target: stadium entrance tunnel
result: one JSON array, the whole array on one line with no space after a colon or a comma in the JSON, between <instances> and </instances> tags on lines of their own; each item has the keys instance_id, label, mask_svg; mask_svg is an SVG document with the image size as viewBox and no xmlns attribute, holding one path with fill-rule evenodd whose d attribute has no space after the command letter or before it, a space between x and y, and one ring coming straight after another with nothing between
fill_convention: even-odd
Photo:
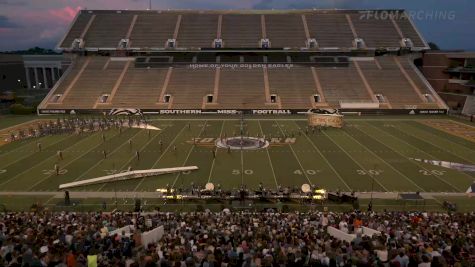
<instances>
[{"instance_id":1,"label":"stadium entrance tunnel","mask_svg":"<svg viewBox=\"0 0 475 267\"><path fill-rule=\"evenodd\" d=\"M216 146L219 148L229 149L236 150L254 150L266 148L269 146L269 142L263 138L236 136L238 137L221 138L216 141Z\"/></svg>"}]
</instances>

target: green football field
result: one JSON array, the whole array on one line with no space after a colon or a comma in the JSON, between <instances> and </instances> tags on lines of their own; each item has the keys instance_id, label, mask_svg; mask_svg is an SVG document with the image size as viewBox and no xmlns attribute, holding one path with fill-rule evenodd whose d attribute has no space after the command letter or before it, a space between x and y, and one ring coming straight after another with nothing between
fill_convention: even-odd
<instances>
[{"instance_id":1,"label":"green football field","mask_svg":"<svg viewBox=\"0 0 475 267\"><path fill-rule=\"evenodd\" d=\"M256 188L260 183L269 188L280 186L300 186L305 183L312 184L331 190L351 191L412 192L465 192L475 179L475 173L466 173L413 160L438 160L475 165L475 143L468 138L432 126L426 121L452 123L456 129L461 124L467 135L475 133L475 125L454 121L448 117L404 117L400 118L372 117L349 117L343 129L328 129L320 131L305 130L307 122L304 117L249 117L245 119L245 132L250 136L265 136L273 140L267 149L248 151L217 149L215 158L212 153L216 139L225 136L230 137L240 132L240 119L235 117L223 118L205 116L187 119L181 117L151 118L152 124L162 130L156 131L133 129L104 131L107 141L103 142L101 132L85 135L69 135L51 136L14 142L0 147L0 191L36 192L57 191L60 184L108 175L126 170L130 167L135 170L185 166L198 166L200 170L75 188L70 191L154 191L167 185L176 188L189 187L191 183L202 186L209 182L229 189L238 187L243 184L250 188ZM55 164L61 167L60 175L56 175L53 169ZM57 157L57 150L63 151L63 161ZM42 152L37 152L37 141L42 144ZM107 151L107 159L103 158L103 150ZM140 161L136 157L136 150L140 155Z\"/></svg>"}]
</instances>

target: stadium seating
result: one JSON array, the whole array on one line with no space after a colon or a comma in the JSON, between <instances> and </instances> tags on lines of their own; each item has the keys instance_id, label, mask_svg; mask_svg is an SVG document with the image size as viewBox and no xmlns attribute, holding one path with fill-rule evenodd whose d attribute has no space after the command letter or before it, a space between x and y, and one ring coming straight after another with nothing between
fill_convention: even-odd
<instances>
[{"instance_id":1,"label":"stadium seating","mask_svg":"<svg viewBox=\"0 0 475 267\"><path fill-rule=\"evenodd\" d=\"M236 48L257 47L261 38L262 38L262 33L260 25L261 21L259 15L244 15L231 14L227 15L223 15L222 23L221 36L224 43L224 47L232 48Z\"/></svg>"},{"instance_id":2,"label":"stadium seating","mask_svg":"<svg viewBox=\"0 0 475 267\"><path fill-rule=\"evenodd\" d=\"M231 211L227 208L222 212L157 212L143 213L119 212L50 212L8 213L0 216L0 223L4 238L9 246L23 248L25 253L14 252L2 253L0 260L2 266L16 266L18 262L32 262L31 266L40 266L43 261L50 265L91 266L119 266L126 262L133 266L341 266L402 266L401 262L409 266L473 266L475 250L473 246L475 232L473 227L474 213L434 212L367 212L363 211L331 212L299 212L271 209L265 212ZM139 211L141 206L140 199L135 199ZM447 206L457 206L451 203L443 203ZM184 243L177 247L177 240ZM305 242L295 242L295 240L309 240ZM55 242L44 242L49 239Z\"/></svg>"},{"instance_id":3,"label":"stadium seating","mask_svg":"<svg viewBox=\"0 0 475 267\"><path fill-rule=\"evenodd\" d=\"M75 61L70 67L69 74L62 77L62 82L58 83L56 89L54 93L57 94L63 94L78 75L86 62L87 62L89 58L83 57L78 57Z\"/></svg>"},{"instance_id":4,"label":"stadium seating","mask_svg":"<svg viewBox=\"0 0 475 267\"><path fill-rule=\"evenodd\" d=\"M409 20L409 19L404 16L398 17L400 18L395 19L395 21L402 32L404 36L404 38L410 38L413 43L415 47L426 47L426 45L420 37L416 30L413 26Z\"/></svg>"},{"instance_id":5,"label":"stadium seating","mask_svg":"<svg viewBox=\"0 0 475 267\"><path fill-rule=\"evenodd\" d=\"M161 108L168 107L181 109L194 108L272 108L305 109L320 106L340 107L340 102L360 103L376 102L370 92L382 97L378 100L383 104L388 104L380 108L438 108L437 98L432 93L406 57L385 56L358 60L362 76L358 73L355 62L326 66L322 64L315 67L316 78L313 76L311 67L296 63L290 68L267 68L268 95L277 95L276 101L280 106L269 106L271 99L266 99L265 76L262 68L221 68L220 76L216 76L216 67L193 69L186 65L176 65L171 72L169 81L165 85L165 78L170 65L167 58L151 57L147 63L139 63L154 65L152 68L138 67L130 65L121 81L119 77L126 63L122 61L112 60L108 57L79 57L69 72L58 85L46 104L47 108L110 108ZM110 94L118 78L120 80L114 97L109 98L106 104L96 103L102 94ZM158 102L163 102L159 95L169 94L173 99L165 106L158 106ZM213 62L214 56L203 54L200 60L204 62ZM236 62L236 57L222 57L223 65L228 61ZM211 104L205 98L209 93L214 95ZM255 56L247 56L250 62L260 60ZM321 103L316 103L314 97L318 93ZM63 94L59 102L56 96ZM321 87L321 92L318 91L317 82ZM301 61L297 56L292 60ZM367 81L368 88L364 83L363 78Z\"/></svg>"},{"instance_id":6,"label":"stadium seating","mask_svg":"<svg viewBox=\"0 0 475 267\"><path fill-rule=\"evenodd\" d=\"M392 22L389 18L385 19L379 18L377 19L373 17L366 17L361 14L351 14L350 17L355 28L355 30L359 38L362 38L365 42L366 46L371 48L400 47L401 38L398 33Z\"/></svg>"},{"instance_id":7,"label":"stadium seating","mask_svg":"<svg viewBox=\"0 0 475 267\"><path fill-rule=\"evenodd\" d=\"M139 47L162 48L166 46L167 40L173 38L173 36L178 16L175 14L170 14L166 13L162 14L158 13L145 14L140 14L138 17L130 37L130 47ZM157 25L161 25L158 28Z\"/></svg>"},{"instance_id":8,"label":"stadium seating","mask_svg":"<svg viewBox=\"0 0 475 267\"><path fill-rule=\"evenodd\" d=\"M267 37L271 43L271 47L275 48L279 48L290 47L297 48L306 47L306 41L307 39L305 35L302 19L300 15L294 15L278 14L276 15L265 15L266 31Z\"/></svg>"},{"instance_id":9,"label":"stadium seating","mask_svg":"<svg viewBox=\"0 0 475 267\"><path fill-rule=\"evenodd\" d=\"M113 87L124 67L126 63L122 61L109 61L109 58L105 57L92 57L86 68L79 77L79 78L73 86L60 105L62 107L66 106L66 107L75 109L82 108L93 108L101 95L106 94L110 94Z\"/></svg>"},{"instance_id":10,"label":"stadium seating","mask_svg":"<svg viewBox=\"0 0 475 267\"><path fill-rule=\"evenodd\" d=\"M226 108L265 108L264 102L266 103L265 95L264 76L262 69L222 69L221 72L219 84L219 95L217 101L219 103L219 107Z\"/></svg>"},{"instance_id":11,"label":"stadium seating","mask_svg":"<svg viewBox=\"0 0 475 267\"><path fill-rule=\"evenodd\" d=\"M393 108L404 108L405 105L413 105L420 101L419 97L401 72L395 62L393 57L379 57L374 61L361 61L358 63L361 67L364 74L367 80L372 87L375 94L382 94L385 100L391 104ZM379 70L377 63L381 68Z\"/></svg>"},{"instance_id":12,"label":"stadium seating","mask_svg":"<svg viewBox=\"0 0 475 267\"><path fill-rule=\"evenodd\" d=\"M340 101L351 102L372 102L372 99L365 88L363 83L356 70L354 65L351 63L349 67L329 68L316 68L326 101L333 106L339 107Z\"/></svg>"},{"instance_id":13,"label":"stadium seating","mask_svg":"<svg viewBox=\"0 0 475 267\"><path fill-rule=\"evenodd\" d=\"M441 108L445 106L410 61L412 57L396 56L394 50L400 48L402 37L410 38L416 48L424 49L425 43L409 19L403 16L387 17L364 16L364 11L340 10L271 11L267 12L226 11L80 11L60 46L69 48L74 39L84 35L85 45L93 56L79 55L67 74L39 108L103 109L114 108L171 109L302 109L321 107L374 109ZM123 38L129 38L128 51L114 51ZM374 49L389 49L392 55L375 57ZM270 50L260 50L260 41L267 38L270 42ZM224 50L214 49L215 39L221 39ZM361 38L365 45L355 50L355 38ZM318 47L316 51L308 45L309 39L316 39ZM169 39L176 39L173 47L166 44ZM252 64L269 64L266 68ZM245 52L232 50L242 48Z\"/></svg>"},{"instance_id":14,"label":"stadium seating","mask_svg":"<svg viewBox=\"0 0 475 267\"><path fill-rule=\"evenodd\" d=\"M318 94L313 76L310 68L298 67L290 71L286 69L268 69L270 92L272 94L276 94L280 99L282 103L282 108L290 108L299 109L312 108L312 103L313 95Z\"/></svg>"},{"instance_id":15,"label":"stadium seating","mask_svg":"<svg viewBox=\"0 0 475 267\"><path fill-rule=\"evenodd\" d=\"M222 38L224 47L233 48L258 48L260 40L265 37L270 39L271 47L298 49L305 47L308 38L315 38L320 48L336 48L345 49L353 47L353 41L355 37L361 37L369 48L390 48L399 47L402 37L411 39L416 48L426 48L426 44L409 20L402 13L393 20L401 32L401 35L391 19L387 18L377 18L370 16L363 18L361 11L323 10L310 10L286 12L199 11L102 11L84 10L80 13L59 47L69 49L73 40L80 37L86 28L92 16L96 16L85 36L86 47L117 47L118 42L126 36L134 16L138 16L130 36L131 48L159 48L164 47L166 41L175 37L175 27L178 26L177 47L193 49L212 47L213 41L220 36ZM307 37L305 25L307 25L308 33ZM351 26L355 27L354 35ZM180 15L182 20L177 20ZM221 24L218 22L221 16Z\"/></svg>"},{"instance_id":16,"label":"stadium seating","mask_svg":"<svg viewBox=\"0 0 475 267\"><path fill-rule=\"evenodd\" d=\"M95 19L86 34L85 39L86 42L85 47L114 48L118 47L118 45L121 39L125 38L129 29L133 16L132 14L122 14L107 13L96 15Z\"/></svg>"},{"instance_id":17,"label":"stadium seating","mask_svg":"<svg viewBox=\"0 0 475 267\"><path fill-rule=\"evenodd\" d=\"M316 14L312 15L306 15L306 18L311 38L315 38L318 43L319 47L337 47L348 48L353 46L352 42L354 38L351 30L344 14Z\"/></svg>"},{"instance_id":18,"label":"stadium seating","mask_svg":"<svg viewBox=\"0 0 475 267\"><path fill-rule=\"evenodd\" d=\"M156 104L159 100L159 98L168 68L139 68L129 67L129 68L120 85L112 102L113 106L119 108L135 108L139 106L145 108L157 108Z\"/></svg>"},{"instance_id":19,"label":"stadium seating","mask_svg":"<svg viewBox=\"0 0 475 267\"><path fill-rule=\"evenodd\" d=\"M200 48L207 48L212 47L213 41L217 38L218 20L218 15L212 14L183 14L178 34L177 43L178 47L195 49Z\"/></svg>"},{"instance_id":20,"label":"stadium seating","mask_svg":"<svg viewBox=\"0 0 475 267\"><path fill-rule=\"evenodd\" d=\"M202 107L203 99L207 94L213 94L215 73L215 69L198 69L192 70L185 68L174 68L171 75L169 83L167 87L166 94L170 94L173 98L173 108L195 108L199 109Z\"/></svg>"},{"instance_id":21,"label":"stadium seating","mask_svg":"<svg viewBox=\"0 0 475 267\"><path fill-rule=\"evenodd\" d=\"M80 38L86 26L89 22L93 14L85 13L84 12L79 14L74 24L71 25L71 28L61 44L61 47L71 47L71 46L73 42L76 38Z\"/></svg>"}]
</instances>

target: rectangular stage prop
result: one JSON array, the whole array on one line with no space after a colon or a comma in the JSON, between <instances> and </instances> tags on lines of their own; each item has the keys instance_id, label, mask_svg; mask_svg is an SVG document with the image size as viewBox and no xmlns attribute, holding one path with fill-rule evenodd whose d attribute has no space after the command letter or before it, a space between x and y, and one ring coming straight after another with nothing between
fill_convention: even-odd
<instances>
[{"instance_id":1,"label":"rectangular stage prop","mask_svg":"<svg viewBox=\"0 0 475 267\"><path fill-rule=\"evenodd\" d=\"M338 110L321 109L317 109L311 111L307 113L308 119L308 126L314 127L317 126L341 128L343 127L343 115L339 114Z\"/></svg>"}]
</instances>

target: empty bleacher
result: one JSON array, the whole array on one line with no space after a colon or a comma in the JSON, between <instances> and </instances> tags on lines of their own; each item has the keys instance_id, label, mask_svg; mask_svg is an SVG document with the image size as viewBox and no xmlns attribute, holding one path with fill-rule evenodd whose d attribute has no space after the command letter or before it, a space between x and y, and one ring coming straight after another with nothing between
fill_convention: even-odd
<instances>
[{"instance_id":1,"label":"empty bleacher","mask_svg":"<svg viewBox=\"0 0 475 267\"><path fill-rule=\"evenodd\" d=\"M93 57L90 61L86 69L82 73L77 81L71 89L68 94L65 95L64 99L60 105L66 107L75 109L79 108L90 109L94 107L99 98L103 94L110 94L113 87L124 67L127 62L121 61L107 61L111 60L107 57Z\"/></svg>"},{"instance_id":2,"label":"empty bleacher","mask_svg":"<svg viewBox=\"0 0 475 267\"><path fill-rule=\"evenodd\" d=\"M162 13L164 14L154 13L146 14L140 14L138 17L130 37L131 47L138 47L161 48L165 47L168 39L172 39L173 37L178 15L176 14Z\"/></svg>"},{"instance_id":3,"label":"empty bleacher","mask_svg":"<svg viewBox=\"0 0 475 267\"><path fill-rule=\"evenodd\" d=\"M217 38L218 19L218 15L214 14L186 14L182 16L182 20L180 26L177 39L177 46L184 48L207 48L212 47L213 41Z\"/></svg>"},{"instance_id":4,"label":"empty bleacher","mask_svg":"<svg viewBox=\"0 0 475 267\"><path fill-rule=\"evenodd\" d=\"M350 17L355 28L355 30L359 38L362 38L365 42L366 46L370 48L396 47L396 48L401 46L400 43L401 39L397 31L389 17L385 19L363 16L360 14L351 14Z\"/></svg>"},{"instance_id":5,"label":"empty bleacher","mask_svg":"<svg viewBox=\"0 0 475 267\"><path fill-rule=\"evenodd\" d=\"M329 68L316 68L326 101L333 106L338 107L340 102L340 101L357 102L373 102L367 91L353 64L350 64L349 67Z\"/></svg>"},{"instance_id":6,"label":"empty bleacher","mask_svg":"<svg viewBox=\"0 0 475 267\"><path fill-rule=\"evenodd\" d=\"M87 10L80 13L61 44L60 48L70 48L73 40L79 37L86 27L92 15L96 16L85 37L87 47L115 48L121 38L125 38L133 17L138 17L131 33L131 48L159 48L164 47L166 40L174 37L175 29L180 15L181 19L179 26L177 39L177 47L194 49L212 47L213 40L219 36L218 30L219 17L222 17L220 31L223 44L225 48L259 48L259 41L264 37L263 30L265 29L266 37L270 39L272 48L285 47L296 49L305 47L307 39L302 18L304 14L310 38L315 38L321 48L351 48L354 37L346 16L349 15L354 26L356 33L366 41L368 47L399 47L401 37L394 26L391 18L368 16L363 18L362 14L370 11L314 10L292 11L286 12L278 11L274 12L238 11L131 11L127 10L119 11L102 11ZM401 31L403 36L411 39L416 47L425 47L425 43L409 20L402 13L395 17L395 23ZM265 26L262 25L261 16L264 16Z\"/></svg>"},{"instance_id":7,"label":"empty bleacher","mask_svg":"<svg viewBox=\"0 0 475 267\"><path fill-rule=\"evenodd\" d=\"M268 69L268 76L270 89L270 93L278 95L282 104L282 108L289 108L300 109L311 108L312 106L311 100L313 95L317 93L315 82L312 75L311 68L305 67L295 67L290 70L286 69Z\"/></svg>"},{"instance_id":8,"label":"empty bleacher","mask_svg":"<svg viewBox=\"0 0 475 267\"><path fill-rule=\"evenodd\" d=\"M227 15L223 15L222 20L221 36L224 43L224 47L233 48L238 48L257 47L262 36L261 31L261 26L260 15L244 15L231 14Z\"/></svg>"},{"instance_id":9,"label":"empty bleacher","mask_svg":"<svg viewBox=\"0 0 475 267\"><path fill-rule=\"evenodd\" d=\"M375 52L371 48L399 48L402 36L411 39L415 47L424 47L425 43L409 20L402 16L385 18L361 15L360 11L348 10L237 11L195 11L191 10L171 11L99 11L87 10L80 13L59 46L70 49L74 39L85 33L84 40L88 52L66 51L79 54L65 76L38 109L99 109L122 108L157 109L306 109L318 106L328 106L338 108L343 101L346 108L377 108L373 94L381 94L385 98L377 97L383 104L380 108L443 108L444 104L439 102L407 56L383 56L373 59ZM308 37L316 39L320 50L300 50L307 45ZM113 51L118 47L120 40L127 37L130 41L128 51ZM352 49L355 36L365 40L366 47L356 50ZM270 39L270 50L260 50L259 43L262 38ZM224 49L213 49L213 41L221 37ZM166 40L176 38L176 49L166 46ZM165 95L171 95L170 103L164 103ZM314 96L319 94L322 102L317 104ZM266 69L253 63L269 64ZM135 63L126 56L137 57ZM213 94L213 100L205 98L209 94ZM99 101L103 94L110 96ZM219 69L213 64L222 64ZM97 55L111 55L103 58ZM273 94L278 95L274 102Z\"/></svg>"},{"instance_id":10,"label":"empty bleacher","mask_svg":"<svg viewBox=\"0 0 475 267\"><path fill-rule=\"evenodd\" d=\"M265 15L266 29L267 37L270 41L271 47L275 48L279 48L290 47L297 48L306 47L306 43L307 39L305 33L301 15L296 15L279 14L275 15Z\"/></svg>"},{"instance_id":11,"label":"empty bleacher","mask_svg":"<svg viewBox=\"0 0 475 267\"><path fill-rule=\"evenodd\" d=\"M86 47L113 48L117 47L121 39L125 38L132 21L134 15L127 13L123 14L115 13L101 13L97 14L92 24L87 32L85 37Z\"/></svg>"},{"instance_id":12,"label":"empty bleacher","mask_svg":"<svg viewBox=\"0 0 475 267\"><path fill-rule=\"evenodd\" d=\"M428 96L425 100L426 103L422 104L424 105L419 104L427 108L436 108L438 104L435 102L437 101L436 97L427 86L429 83L426 84L423 79L426 79L423 77L419 76L417 72L413 69L417 67L415 67L411 61L410 63L410 58L404 57L399 57L398 59L401 65L415 85L420 91L420 93L424 95L427 94Z\"/></svg>"},{"instance_id":13,"label":"empty bleacher","mask_svg":"<svg viewBox=\"0 0 475 267\"><path fill-rule=\"evenodd\" d=\"M45 104L45 108L69 108L73 109L112 108L165 108L157 105L170 64L166 63L148 68L135 66L131 63L121 81L120 76L128 61L106 57L91 56L93 57L79 57ZM439 108L439 103L422 78L417 74L407 57L383 56L375 59L357 60L362 73L375 94L380 94L385 98L383 108L411 108L415 106L419 108ZM275 108L266 101L264 70L260 68L231 68L223 67L220 72L217 89L218 94L214 96L213 108L236 109ZM313 106L313 95L319 94L310 66L295 65L289 68L268 68L269 95L276 94L280 108L293 109L307 109ZM173 68L164 94L172 95L171 108L202 108L206 95L215 93L216 68L193 69L183 65L178 65ZM357 70L354 62L350 61L348 66L326 67L314 65L326 104L338 108L341 102L373 102ZM97 102L102 94L111 94L116 82L120 81L114 95L104 104ZM409 78L422 94L430 94L428 98L421 97L396 63L399 62ZM58 99L57 94L64 95Z\"/></svg>"},{"instance_id":14,"label":"empty bleacher","mask_svg":"<svg viewBox=\"0 0 475 267\"><path fill-rule=\"evenodd\" d=\"M62 82L58 83L55 91L54 94L62 94L66 91L69 86L80 72L83 66L86 62L88 58L84 57L77 57L76 60L69 68L72 68L69 70L68 68L69 74L67 75L63 75L62 78ZM54 99L50 97L49 102L50 102Z\"/></svg>"},{"instance_id":15,"label":"empty bleacher","mask_svg":"<svg viewBox=\"0 0 475 267\"><path fill-rule=\"evenodd\" d=\"M216 70L214 68L204 69L194 69L194 70L186 68L174 68L171 74L170 80L167 87L166 94L170 94L173 98L173 108L201 108L203 99L208 94L213 94L215 74Z\"/></svg>"},{"instance_id":16,"label":"empty bleacher","mask_svg":"<svg viewBox=\"0 0 475 267\"><path fill-rule=\"evenodd\" d=\"M112 102L114 107L123 108L157 108L156 104L159 100L159 98L164 82L168 68L141 68L129 67L120 85Z\"/></svg>"},{"instance_id":17,"label":"empty bleacher","mask_svg":"<svg viewBox=\"0 0 475 267\"><path fill-rule=\"evenodd\" d=\"M315 38L318 43L319 47L333 47L348 48L353 46L352 42L354 38L350 27L344 14L331 14L317 13L319 14L306 15L306 18L309 30L310 38Z\"/></svg>"},{"instance_id":18,"label":"empty bleacher","mask_svg":"<svg viewBox=\"0 0 475 267\"><path fill-rule=\"evenodd\" d=\"M265 98L264 75L262 69L234 69L222 68L219 83L219 94L217 102L218 102L220 108L265 108L266 99Z\"/></svg>"},{"instance_id":19,"label":"empty bleacher","mask_svg":"<svg viewBox=\"0 0 475 267\"><path fill-rule=\"evenodd\" d=\"M413 105L419 102L421 102L419 97L400 71L393 58L394 57L378 57L376 58L381 68L380 70L374 60L370 61L360 61L358 62L368 82L371 86L375 94L382 94L387 102L389 102L393 108L403 108L407 105Z\"/></svg>"},{"instance_id":20,"label":"empty bleacher","mask_svg":"<svg viewBox=\"0 0 475 267\"><path fill-rule=\"evenodd\" d=\"M77 18L75 22L75 23L71 25L71 28L64 39L61 45L61 47L71 47L72 44L75 38L80 38L83 32L92 16L92 14L82 12L77 15Z\"/></svg>"},{"instance_id":21,"label":"empty bleacher","mask_svg":"<svg viewBox=\"0 0 475 267\"><path fill-rule=\"evenodd\" d=\"M416 30L412 25L408 18L404 16L400 16L400 17L395 19L395 21L399 27L403 34L404 38L410 38L412 41L415 47L424 47L426 46L423 41L420 37Z\"/></svg>"}]
</instances>

